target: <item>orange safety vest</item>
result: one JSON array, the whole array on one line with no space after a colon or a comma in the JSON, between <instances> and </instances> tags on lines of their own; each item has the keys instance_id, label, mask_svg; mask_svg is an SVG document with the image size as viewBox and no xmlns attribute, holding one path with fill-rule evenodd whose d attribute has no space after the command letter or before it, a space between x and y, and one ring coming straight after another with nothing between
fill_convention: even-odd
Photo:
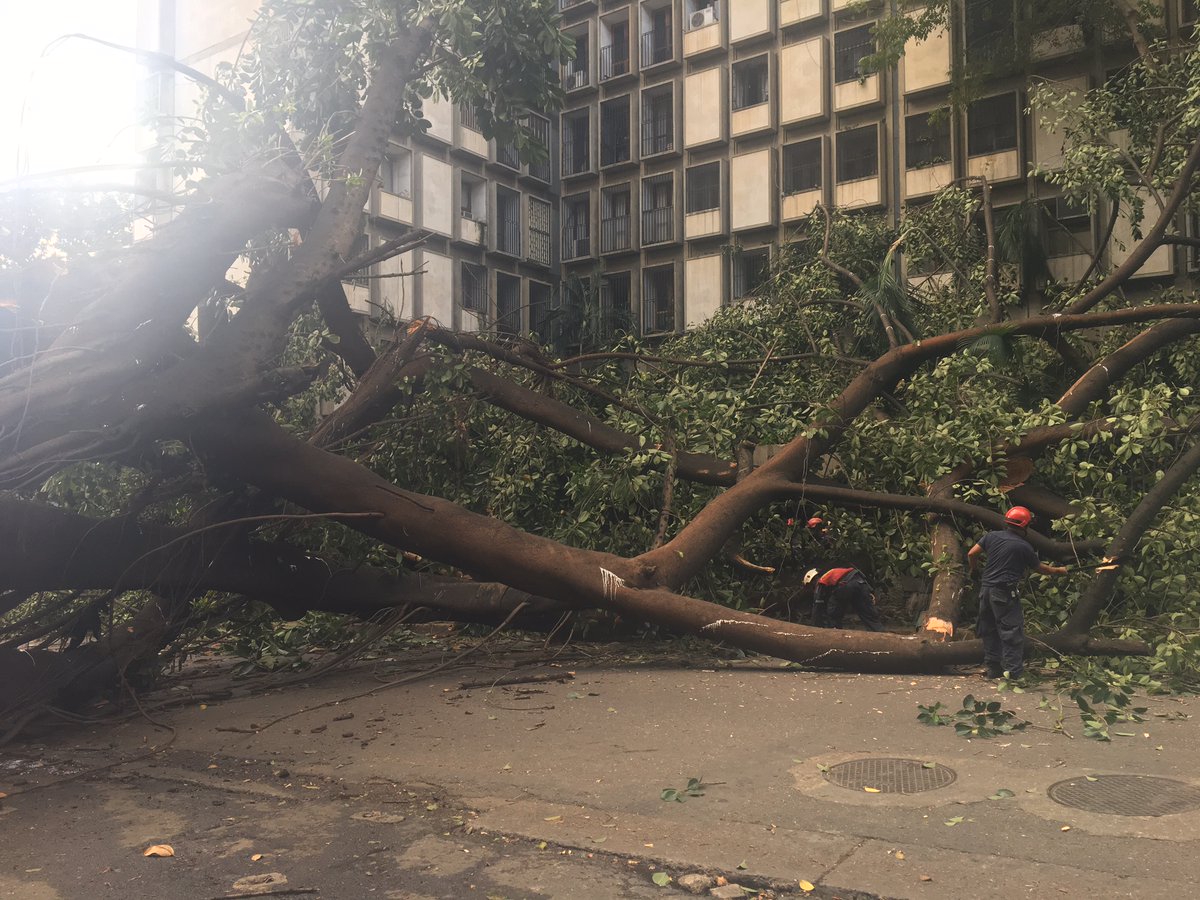
<instances>
[{"instance_id":1,"label":"orange safety vest","mask_svg":"<svg viewBox=\"0 0 1200 900\"><path fill-rule=\"evenodd\" d=\"M823 574L819 579L819 584L829 587L835 586L841 582L847 575L855 570L852 568L834 568Z\"/></svg>"}]
</instances>

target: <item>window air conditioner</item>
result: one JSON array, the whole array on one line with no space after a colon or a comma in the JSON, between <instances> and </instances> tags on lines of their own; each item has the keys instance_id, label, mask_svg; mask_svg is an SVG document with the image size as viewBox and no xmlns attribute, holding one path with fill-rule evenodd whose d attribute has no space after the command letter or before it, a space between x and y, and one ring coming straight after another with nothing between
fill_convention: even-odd
<instances>
[{"instance_id":1,"label":"window air conditioner","mask_svg":"<svg viewBox=\"0 0 1200 900\"><path fill-rule=\"evenodd\" d=\"M573 258L581 258L590 255L589 238L585 237L576 239L573 243Z\"/></svg>"},{"instance_id":2,"label":"window air conditioner","mask_svg":"<svg viewBox=\"0 0 1200 900\"><path fill-rule=\"evenodd\" d=\"M709 6L693 13L690 20L690 30L696 30L707 26L716 23L717 19L716 10L715 6Z\"/></svg>"}]
</instances>

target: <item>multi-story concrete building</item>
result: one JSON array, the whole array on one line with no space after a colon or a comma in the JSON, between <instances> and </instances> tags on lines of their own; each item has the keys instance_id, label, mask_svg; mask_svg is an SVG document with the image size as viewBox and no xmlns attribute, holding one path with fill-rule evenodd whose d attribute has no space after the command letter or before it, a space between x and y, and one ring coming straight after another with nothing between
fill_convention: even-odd
<instances>
[{"instance_id":1,"label":"multi-story concrete building","mask_svg":"<svg viewBox=\"0 0 1200 900\"><path fill-rule=\"evenodd\" d=\"M516 333L538 329L556 301L558 276L556 251L557 175L554 165L522 162L512 148L487 140L476 125L474 111L435 97L422 109L431 126L422 136L392 142L366 213L367 223L361 250L400 235L404 229L420 228L432 235L420 248L380 265L345 287L353 308L373 318L385 311L395 316L432 316L447 326L462 330L493 329ZM142 0L139 10L139 46L169 55L210 76L219 64L237 59L261 0ZM164 73L147 85L148 99L163 116L191 116L200 89L182 74ZM557 146L557 118L531 114L530 121L548 147ZM416 272L414 277L387 277Z\"/></svg>"},{"instance_id":2,"label":"multi-story concrete building","mask_svg":"<svg viewBox=\"0 0 1200 900\"><path fill-rule=\"evenodd\" d=\"M1027 173L1062 164L1062 140L1030 106L1029 72L992 78L966 110L948 110L955 60L979 60L1021 45L1036 78L1069 97L1102 82L1133 57L1127 40L1085 34L1083 24L1065 21L1031 34L1021 24L1023 0L959 0L952 25L910 45L897 66L863 77L859 61L876 50L871 27L895 5L889 0L560 0L564 31L576 40L576 57L562 68L566 104L559 115L532 118L551 150L549 163L531 166L480 134L470 111L436 99L425 106L428 133L393 145L370 206L366 241L386 240L403 227L421 227L434 235L423 248L382 267L374 275L420 270L416 278L368 278L350 286L351 301L359 311L432 316L457 328L543 332L547 313L561 303L582 303L581 291L595 298L602 315L649 335L676 332L751 294L762 281L776 248L786 244L819 204L902 216L905 206L925 202L942 187L979 175L988 178L998 207L1035 196L1046 200L1057 220L1048 237L1051 271L1061 279L1076 278L1088 268L1104 217L1067 204L1048 183ZM143 42L205 72L239 52L257 0L143 0ZM1195 270L1196 255L1164 246L1139 270L1140 279L1171 279ZM1162 22L1170 36L1188 33L1198 20L1196 0L1164 0ZM186 112L196 89L180 76L161 76L159 108ZM1130 223L1121 216L1105 264L1119 265L1133 244ZM939 273L908 273L913 282Z\"/></svg>"},{"instance_id":3,"label":"multi-story concrete building","mask_svg":"<svg viewBox=\"0 0 1200 900\"><path fill-rule=\"evenodd\" d=\"M565 31L576 40L577 56L563 71L568 103L561 115L562 272L598 275L603 302L617 312L632 308L644 334L668 332L697 323L756 289L774 252L820 204L901 215L904 208L970 176L986 176L999 206L1028 197L1046 197L1059 225L1050 231L1050 268L1060 278L1080 277L1089 265L1098 227L1086 211L1063 202L1042 179L1027 177L1033 165L1052 168L1062 161L1062 136L1045 127L1037 109L1026 115L1031 89L1027 74L993 78L965 111L948 111L955 61L1014 51L1019 38L1037 76L1070 95L1097 85L1133 56L1128 39L1085 37L1083 24L1063 21L1030 35L1021 23L1021 0L963 0L954 11L954 24L908 46L898 66L862 77L859 61L876 50L871 27L896 4L850 0L561 0ZM1184 253L1162 247L1140 271L1139 277L1169 277L1188 268ZM1197 17L1193 0L1168 0L1163 21L1171 35L1193 27ZM1129 222L1121 217L1109 264L1119 264L1132 245Z\"/></svg>"}]
</instances>

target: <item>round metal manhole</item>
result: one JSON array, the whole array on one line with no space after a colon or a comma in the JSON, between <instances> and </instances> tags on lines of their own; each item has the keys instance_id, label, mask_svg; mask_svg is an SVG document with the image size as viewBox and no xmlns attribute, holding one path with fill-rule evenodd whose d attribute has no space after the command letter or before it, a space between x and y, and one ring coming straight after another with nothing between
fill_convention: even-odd
<instances>
[{"instance_id":1,"label":"round metal manhole","mask_svg":"<svg viewBox=\"0 0 1200 900\"><path fill-rule=\"evenodd\" d=\"M1056 783L1049 788L1048 795L1055 802L1065 806L1090 812L1110 815L1155 817L1183 813L1200 809L1200 789L1190 784L1162 777L1135 775L1105 775L1101 776L1082 776Z\"/></svg>"},{"instance_id":2,"label":"round metal manhole","mask_svg":"<svg viewBox=\"0 0 1200 900\"><path fill-rule=\"evenodd\" d=\"M865 758L846 762L830 766L824 774L826 780L841 787L861 791L871 787L881 793L910 794L942 788L953 783L957 776L953 770L940 764L928 764L918 760L894 758Z\"/></svg>"}]
</instances>

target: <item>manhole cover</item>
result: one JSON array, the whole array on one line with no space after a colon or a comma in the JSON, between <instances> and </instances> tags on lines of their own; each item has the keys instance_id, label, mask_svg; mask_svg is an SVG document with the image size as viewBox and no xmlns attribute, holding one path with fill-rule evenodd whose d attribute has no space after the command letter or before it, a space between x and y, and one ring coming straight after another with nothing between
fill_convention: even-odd
<instances>
[{"instance_id":1,"label":"manhole cover","mask_svg":"<svg viewBox=\"0 0 1200 900\"><path fill-rule=\"evenodd\" d=\"M909 794L942 788L956 781L956 773L950 768L937 764L927 764L917 760L894 758L866 758L833 765L825 772L826 780L841 787L860 791L866 788L874 788L883 793Z\"/></svg>"},{"instance_id":2,"label":"manhole cover","mask_svg":"<svg viewBox=\"0 0 1200 900\"><path fill-rule=\"evenodd\" d=\"M1065 806L1095 813L1128 816L1160 816L1176 814L1200 809L1200 788L1176 780L1152 776L1130 775L1106 775L1102 776L1084 776L1056 783L1049 788L1048 794L1053 801Z\"/></svg>"}]
</instances>

